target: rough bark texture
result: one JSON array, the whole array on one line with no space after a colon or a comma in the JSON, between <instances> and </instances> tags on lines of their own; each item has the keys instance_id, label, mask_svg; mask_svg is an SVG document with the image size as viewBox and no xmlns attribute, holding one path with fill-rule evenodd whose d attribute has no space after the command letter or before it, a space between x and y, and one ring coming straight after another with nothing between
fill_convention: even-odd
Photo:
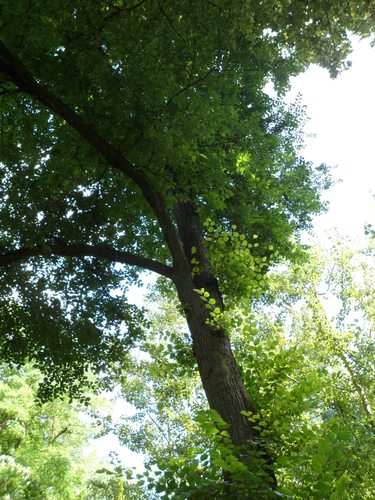
<instances>
[{"instance_id":1,"label":"rough bark texture","mask_svg":"<svg viewBox=\"0 0 375 500\"><path fill-rule=\"evenodd\" d=\"M256 437L247 419L242 415L240 411L255 411L246 391L231 349L229 338L224 331L206 324L208 316L200 297L193 291L191 285L185 280L176 279L176 284L179 297L184 307L187 321L192 337L194 354L197 360L200 376L210 407L216 410L230 426L230 433L234 444L242 445Z\"/></svg>"},{"instance_id":2,"label":"rough bark texture","mask_svg":"<svg viewBox=\"0 0 375 500\"><path fill-rule=\"evenodd\" d=\"M241 412L246 411L257 412L246 390L231 348L228 332L218 327L208 324L210 317L204 303L194 289L204 288L216 301L215 305L223 311L224 306L218 283L211 266L203 244L203 233L199 218L191 202L178 203L175 211L179 234L182 241L187 261L190 261L192 246L198 250L193 255L199 262L200 272L192 278L190 264L187 269L180 269L175 274L175 283L180 300L183 305L187 321L192 338L194 354L196 358L203 387L210 407L216 410L219 414L230 426L229 431L233 444L242 447L248 444L248 448L241 452L244 462L251 462L250 456L254 450L254 440L259 437L259 433ZM276 487L276 480L272 471L268 468L265 472L271 487ZM272 465L272 459L266 451L262 449L267 465Z\"/></svg>"},{"instance_id":3,"label":"rough bark texture","mask_svg":"<svg viewBox=\"0 0 375 500\"><path fill-rule=\"evenodd\" d=\"M191 254L191 248L195 247L197 251L194 255L199 262L200 272L192 279L189 265L189 276L182 277L182 273L176 273L175 281L180 300L184 306L186 317L192 337L194 352L197 359L200 374L210 407L216 410L230 426L230 431L234 444L243 444L255 437L247 419L241 415L241 411L255 411L246 391L231 349L229 338L225 331L207 324L210 319L208 312L199 296L193 289L205 288L216 301L215 306L223 310L224 306L217 281L211 267L203 245L203 234L199 219L191 203L185 202L178 205L176 209L176 215L179 232L187 259Z\"/></svg>"}]
</instances>

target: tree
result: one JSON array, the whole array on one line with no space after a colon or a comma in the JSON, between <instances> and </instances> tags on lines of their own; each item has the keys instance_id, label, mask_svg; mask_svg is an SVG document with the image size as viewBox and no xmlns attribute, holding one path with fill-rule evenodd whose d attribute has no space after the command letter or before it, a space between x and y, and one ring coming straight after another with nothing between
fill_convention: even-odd
<instances>
[{"instance_id":1,"label":"tree","mask_svg":"<svg viewBox=\"0 0 375 500\"><path fill-rule=\"evenodd\" d=\"M87 421L88 409L80 403L70 403L66 397L52 400L41 404L35 400L42 374L28 362L20 369L11 365L1 364L0 369L1 373L0 394L0 494L2 498L23 499L27 498L66 499L96 499L105 500L140 499L145 498L142 490L138 485L128 481L130 469L126 470L118 464L105 461L96 456L93 452L88 453L89 442L105 431L100 423L101 419ZM103 402L97 398L92 406L105 413Z\"/></svg>"},{"instance_id":2,"label":"tree","mask_svg":"<svg viewBox=\"0 0 375 500\"><path fill-rule=\"evenodd\" d=\"M41 377L41 373L28 363L20 369L11 365L2 364L0 368L1 372L0 397L0 494L2 498L22 499L26 498L71 499L96 498L94 485L109 483L102 474L95 472L102 465L98 458L84 454L90 439L94 439L100 429L98 425L84 423L82 416L85 408L78 404L71 405L67 398L50 401L42 405L36 402L35 397ZM113 492L116 481L124 489L124 482L112 474ZM102 493L100 498L122 498L121 495L106 496Z\"/></svg>"},{"instance_id":3,"label":"tree","mask_svg":"<svg viewBox=\"0 0 375 500\"><path fill-rule=\"evenodd\" d=\"M287 493L303 497L358 498L371 498L374 494L372 479L375 464L373 459L374 425L373 407L374 403L373 381L374 373L374 343L372 338L374 294L373 240L364 248L336 240L330 250L311 249L309 262L291 266L285 271L270 277L270 288L268 299L274 306L273 314L268 307L252 328L255 340L248 338L251 345L244 343L241 347L245 361L254 344L256 356L247 360L250 368L244 380L250 388L261 373L265 374L265 382L258 386L258 394L264 394L257 401L266 439L270 442L269 432L274 433L274 450L278 450L277 467L280 487ZM272 365L267 358L272 356Z\"/></svg>"},{"instance_id":4,"label":"tree","mask_svg":"<svg viewBox=\"0 0 375 500\"><path fill-rule=\"evenodd\" d=\"M1 386L0 407L1 419L0 440L1 446L0 489L2 498L10 497L18 499L35 497L52 498L80 498L85 489L86 476L88 472L82 465L82 444L89 442L89 429L78 417L78 409L69 407L68 401L56 401L40 406L35 402L35 395L41 376L35 368L26 365L20 371L15 367L2 364L1 369Z\"/></svg>"},{"instance_id":5,"label":"tree","mask_svg":"<svg viewBox=\"0 0 375 500\"><path fill-rule=\"evenodd\" d=\"M241 412L256 412L234 359L228 332L218 320L225 307L251 285L252 293L261 294L263 273L276 256L294 257L290 236L309 225L312 215L322 210L318 192L329 184L324 165L316 171L300 157L302 109L297 105L289 109L265 93L264 86L270 80L281 97L290 77L315 61L328 68L333 76L343 68L350 49L347 30L366 36L373 27L372 2L338 2L306 4L302 2L207 2L203 5L189 1L129 3L121 0L93 2L44 2L24 0L2 2L0 59L2 111L2 188L5 193L1 208L2 232L0 261L3 272L2 352L6 359L19 361L29 354L48 375L43 396L67 386L74 395L89 364L99 370L119 369L124 351L142 332L140 315L115 291L138 279L139 269L153 271L173 282L189 327L202 382L209 404L228 425L233 444L248 447L260 434ZM274 474L267 469L268 482L274 487ZM126 322L126 329L117 334L120 321Z\"/></svg>"},{"instance_id":6,"label":"tree","mask_svg":"<svg viewBox=\"0 0 375 500\"><path fill-rule=\"evenodd\" d=\"M318 248L311 249L306 262L281 267L268 276L269 291L267 297L257 301L243 301L233 316L237 322L234 328L233 344L247 388L257 407L257 414L248 415L267 443L274 459L279 492L294 498L372 498L374 494L373 478L375 465L373 454L374 436L374 374L375 352L371 335L374 319L374 245L363 248L338 240L329 251ZM188 340L176 317L176 309L170 299L160 301L160 310L155 314L147 340L138 347L148 355L134 358L120 378L124 397L137 408L135 414L124 419L118 430L119 437L128 446L144 453L146 457L146 472L141 480L171 498L225 498L228 492L220 475L220 467L240 477L242 472L233 458L233 452L216 416L208 412L201 388L197 385L195 365ZM250 486L242 498L249 498Z\"/></svg>"}]
</instances>

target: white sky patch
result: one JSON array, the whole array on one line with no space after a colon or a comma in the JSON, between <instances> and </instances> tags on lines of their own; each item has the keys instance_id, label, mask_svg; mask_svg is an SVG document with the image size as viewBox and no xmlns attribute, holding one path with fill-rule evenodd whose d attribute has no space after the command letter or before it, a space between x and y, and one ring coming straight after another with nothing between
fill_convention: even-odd
<instances>
[{"instance_id":1,"label":"white sky patch","mask_svg":"<svg viewBox=\"0 0 375 500\"><path fill-rule=\"evenodd\" d=\"M302 154L317 165L321 163L336 167L332 172L335 181L342 180L324 194L324 199L330 202L328 213L315 219L314 228L315 236L312 240L326 242L325 233L337 227L339 232L354 239L362 237L364 224L375 222L375 158L374 154L375 132L375 100L374 96L375 82L375 48L371 48L368 40L357 41L353 43L354 50L350 58L353 66L332 81L327 71L314 65L308 71L292 80L292 87L287 99L293 101L298 94L302 94L302 103L307 106L307 115L311 118L305 129L307 134L314 134L306 139L306 148Z\"/></svg>"}]
</instances>

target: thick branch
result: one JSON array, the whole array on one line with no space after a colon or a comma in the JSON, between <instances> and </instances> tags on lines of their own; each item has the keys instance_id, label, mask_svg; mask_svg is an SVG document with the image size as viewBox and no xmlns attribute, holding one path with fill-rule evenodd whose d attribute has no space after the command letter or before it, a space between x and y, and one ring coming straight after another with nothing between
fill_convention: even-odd
<instances>
[{"instance_id":1,"label":"thick branch","mask_svg":"<svg viewBox=\"0 0 375 500\"><path fill-rule=\"evenodd\" d=\"M54 255L69 257L80 257L89 256L108 260L112 262L121 263L142 268L142 269L149 270L166 277L173 278L173 271L171 267L167 265L157 261L127 252L118 251L105 246L93 246L81 244L68 245L60 244L50 246L47 250L40 247L28 248L24 248L3 254L0 254L0 267L5 266L35 256L50 257Z\"/></svg>"},{"instance_id":2,"label":"thick branch","mask_svg":"<svg viewBox=\"0 0 375 500\"><path fill-rule=\"evenodd\" d=\"M88 123L60 99L34 78L23 63L13 54L8 49L4 44L0 41L0 69L18 88L36 99L54 113L62 118L73 128L99 153L103 156L112 167L120 171L132 180L140 189L145 199L151 207L160 225L164 237L173 257L181 257L183 253L177 234L169 216L161 196L145 173L131 163Z\"/></svg>"},{"instance_id":3,"label":"thick branch","mask_svg":"<svg viewBox=\"0 0 375 500\"><path fill-rule=\"evenodd\" d=\"M50 442L53 443L63 434L68 431L68 426L65 427L61 430L53 437L52 438Z\"/></svg>"}]
</instances>

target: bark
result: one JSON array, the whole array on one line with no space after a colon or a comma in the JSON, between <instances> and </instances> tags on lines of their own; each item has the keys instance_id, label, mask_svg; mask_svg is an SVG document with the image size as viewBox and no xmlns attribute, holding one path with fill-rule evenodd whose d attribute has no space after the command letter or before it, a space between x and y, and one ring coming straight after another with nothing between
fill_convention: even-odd
<instances>
[{"instance_id":1,"label":"bark","mask_svg":"<svg viewBox=\"0 0 375 500\"><path fill-rule=\"evenodd\" d=\"M186 317L193 343L193 349L202 383L210 408L216 410L223 420L229 424L229 432L232 442L237 448L237 456L247 467L248 473L239 479L234 479L227 472L223 472L229 498L247 498L268 498L273 497L272 492L277 486L276 478L272 468L273 460L263 445L256 441L260 436L242 412L249 411L256 413L255 407L252 403L246 390L231 348L229 338L225 331L212 328L206 324L207 313L202 310L201 298L194 297L195 292L191 293L191 287L187 280L176 280L176 286L180 300L184 305ZM253 497L254 489L260 494L257 488L268 492L261 496ZM264 465L259 464L258 457L264 459ZM256 453L261 452L261 456Z\"/></svg>"},{"instance_id":2,"label":"bark","mask_svg":"<svg viewBox=\"0 0 375 500\"><path fill-rule=\"evenodd\" d=\"M178 293L181 302L184 306L186 317L192 337L194 351L203 385L210 407L216 410L230 426L230 432L234 444L240 445L256 437L245 417L241 415L241 411L251 411L255 410L249 399L232 352L228 335L220 328L212 326L206 323L211 319L203 301L194 289L205 288L216 301L215 305L223 311L224 307L218 284L208 259L203 243L203 233L199 220L192 203L179 203L176 210L176 216L179 232L187 259L191 256L191 249L193 245L198 251L193 255L199 262L200 272L192 279L191 274L191 265L188 269L189 276L181 277L187 273L183 271L176 274L175 280Z\"/></svg>"},{"instance_id":3,"label":"bark","mask_svg":"<svg viewBox=\"0 0 375 500\"><path fill-rule=\"evenodd\" d=\"M240 412L245 411L256 411L250 400L241 377L231 349L229 338L225 331L206 324L209 317L200 298L193 289L192 283L178 277L175 282L179 298L184 307L187 321L192 337L194 354L196 358L201 379L210 407L216 410L220 415L230 426L230 432L233 443L237 445L243 445L257 437L251 427L247 419Z\"/></svg>"},{"instance_id":4,"label":"bark","mask_svg":"<svg viewBox=\"0 0 375 500\"><path fill-rule=\"evenodd\" d=\"M192 245L198 250L193 255L199 262L200 272L192 278L191 265L187 270L179 269L175 274L175 283L180 301L183 305L193 344L193 348L203 386L210 408L215 409L219 414L230 426L229 431L233 444L243 448L241 452L242 460L249 465L255 449L263 452L267 467L264 474L272 488L276 487L276 481L273 471L268 467L272 465L272 459L266 450L253 443L259 438L259 433L241 412L250 411L256 413L256 409L250 399L239 371L230 343L229 335L224 329L208 324L210 318L209 313L200 297L194 289L204 288L216 300L215 307L219 307L223 312L224 306L218 283L210 264L203 242L203 233L199 218L191 202L178 203L175 211L179 232L187 259L190 260Z\"/></svg>"}]
</instances>

